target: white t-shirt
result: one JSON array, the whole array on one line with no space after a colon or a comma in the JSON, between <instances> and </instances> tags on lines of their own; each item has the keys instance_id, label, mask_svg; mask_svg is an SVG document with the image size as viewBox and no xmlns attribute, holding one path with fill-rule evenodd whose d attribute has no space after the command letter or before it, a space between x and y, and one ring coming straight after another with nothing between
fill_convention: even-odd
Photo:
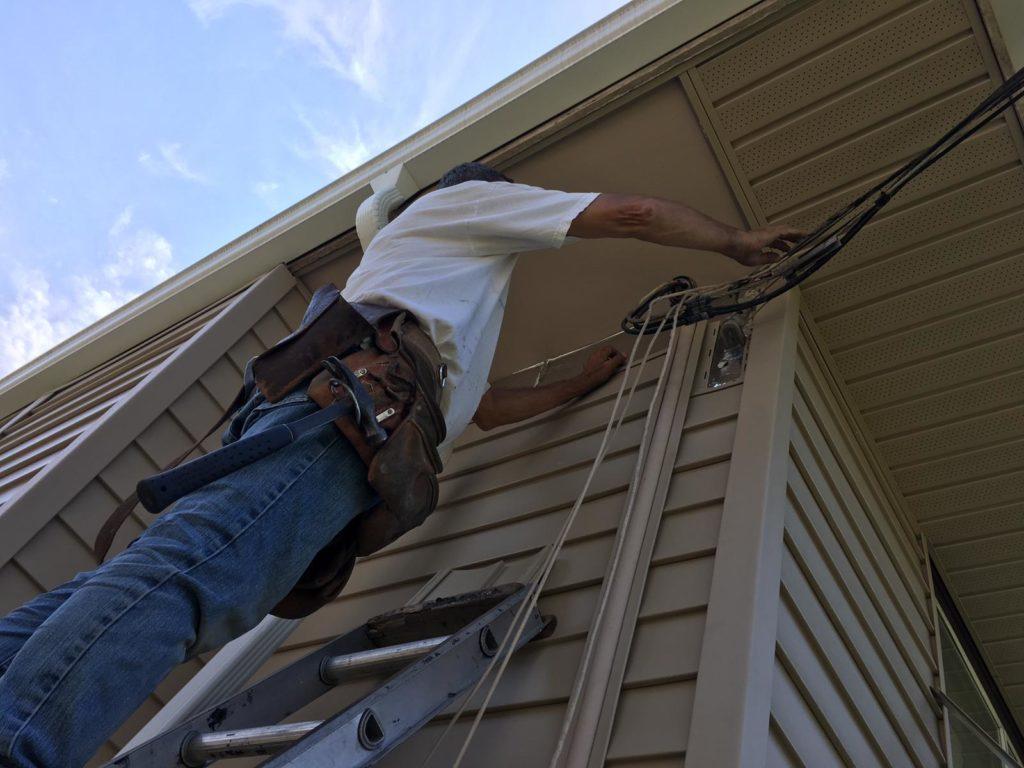
<instances>
[{"instance_id":1,"label":"white t-shirt","mask_svg":"<svg viewBox=\"0 0 1024 768\"><path fill-rule=\"evenodd\" d=\"M470 181L431 192L418 199L375 236L342 292L347 301L396 307L412 312L434 341L449 370L441 404L446 420L447 438L439 449L443 460L447 460L453 442L470 422L488 385L487 380L502 323L510 277L519 252L558 247L577 239L565 235L574 218L600 193L572 193L507 182Z\"/></svg>"}]
</instances>

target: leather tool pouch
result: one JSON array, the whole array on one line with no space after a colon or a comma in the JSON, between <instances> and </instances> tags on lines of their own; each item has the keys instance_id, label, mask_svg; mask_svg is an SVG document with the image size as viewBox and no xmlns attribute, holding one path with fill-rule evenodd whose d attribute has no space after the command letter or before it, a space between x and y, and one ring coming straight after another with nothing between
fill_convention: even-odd
<instances>
[{"instance_id":1,"label":"leather tool pouch","mask_svg":"<svg viewBox=\"0 0 1024 768\"><path fill-rule=\"evenodd\" d=\"M368 467L368 482L382 500L377 506L352 521L317 554L292 590L271 612L279 617L303 618L335 597L350 577L356 556L372 554L423 522L438 504L438 474L443 468L436 449L447 433L439 405L444 369L440 355L428 336L404 312L384 318L376 330L339 296L336 302L318 315L305 329L289 338L279 354L277 346L256 360L253 368L258 388L272 402L312 376L307 393L321 408L349 395L342 382L323 363L345 364L372 398L376 418L389 437L380 445L372 445L356 418L348 415L334 422Z\"/></svg>"},{"instance_id":2,"label":"leather tool pouch","mask_svg":"<svg viewBox=\"0 0 1024 768\"><path fill-rule=\"evenodd\" d=\"M269 402L276 402L320 369L324 359L359 346L374 335L374 328L338 293L336 298L306 325L257 357L253 362L253 372L256 385Z\"/></svg>"},{"instance_id":3,"label":"leather tool pouch","mask_svg":"<svg viewBox=\"0 0 1024 768\"><path fill-rule=\"evenodd\" d=\"M381 498L381 503L353 523L358 555L364 556L377 551L424 521L437 505L438 493L437 475L443 468L436 449L446 435L444 419L438 404L441 391L441 359L429 338L402 312L396 318L385 320L386 326L377 331L374 346L344 356L341 360L356 376L371 397L378 415L391 414L377 421L388 434L388 439L379 447L371 445L354 418L349 415L334 422L350 441L368 467L368 482ZM348 397L340 381L325 369L312 380L308 395L323 408L339 397Z\"/></svg>"}]
</instances>

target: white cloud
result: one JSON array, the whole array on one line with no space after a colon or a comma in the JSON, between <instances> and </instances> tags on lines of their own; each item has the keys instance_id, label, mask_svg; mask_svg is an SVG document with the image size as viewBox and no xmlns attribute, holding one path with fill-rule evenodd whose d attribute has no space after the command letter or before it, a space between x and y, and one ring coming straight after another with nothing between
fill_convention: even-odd
<instances>
[{"instance_id":1,"label":"white cloud","mask_svg":"<svg viewBox=\"0 0 1024 768\"><path fill-rule=\"evenodd\" d=\"M432 59L433 70L420 95L420 102L413 128L418 129L439 118L454 106L451 102L453 93L471 65L470 57L474 53L480 36L484 30L487 17L483 12L476 12L474 18L462 18L456 45L448 45Z\"/></svg>"},{"instance_id":2,"label":"white cloud","mask_svg":"<svg viewBox=\"0 0 1024 768\"><path fill-rule=\"evenodd\" d=\"M190 0L190 8L204 24L223 16L233 6L245 5L268 8L281 18L284 36L298 47L312 52L317 62L341 77L354 83L370 96L380 99L382 75L387 65L383 42L387 28L382 0Z\"/></svg>"},{"instance_id":3,"label":"white cloud","mask_svg":"<svg viewBox=\"0 0 1024 768\"><path fill-rule=\"evenodd\" d=\"M180 143L160 143L157 148L158 157L147 151L140 152L138 159L139 163L148 171L157 175L170 175L190 181L201 183L209 183L206 176L190 167L182 155Z\"/></svg>"},{"instance_id":4,"label":"white cloud","mask_svg":"<svg viewBox=\"0 0 1024 768\"><path fill-rule=\"evenodd\" d=\"M275 207L275 202L276 198L275 193L279 187L278 182L268 181L256 181L252 187L252 192L266 204L271 207Z\"/></svg>"},{"instance_id":5,"label":"white cloud","mask_svg":"<svg viewBox=\"0 0 1024 768\"><path fill-rule=\"evenodd\" d=\"M305 145L289 142L298 157L317 160L330 171L329 178L344 174L435 119L474 94L466 92L467 75L472 80L481 64L471 59L480 52L482 36L493 11L485 4L458 6L447 3L404 5L388 0L189 0L191 9L204 24L211 24L234 12L257 9L270 13L280 26L280 34L288 44L312 55L314 63L357 85L364 94L376 100L377 105L358 105L341 97L342 112L329 101L322 103L311 121L303 113L297 116L309 135Z\"/></svg>"},{"instance_id":6,"label":"white cloud","mask_svg":"<svg viewBox=\"0 0 1024 768\"><path fill-rule=\"evenodd\" d=\"M133 215L129 207L116 218L108 233L108 253L92 271L69 274L64 285L57 285L42 271L18 259L6 259L12 299L0 313L0 376L20 367L78 331L110 313L174 273L172 246L164 237L146 228L132 227Z\"/></svg>"},{"instance_id":7,"label":"white cloud","mask_svg":"<svg viewBox=\"0 0 1024 768\"><path fill-rule=\"evenodd\" d=\"M332 178L349 172L392 144L394 137L387 132L379 131L372 131L369 137L365 137L359 124L353 120L349 121L348 128L329 131L322 130L300 112L297 117L307 130L310 142L308 147L297 146L293 149L300 157L320 159L330 165L328 176Z\"/></svg>"}]
</instances>

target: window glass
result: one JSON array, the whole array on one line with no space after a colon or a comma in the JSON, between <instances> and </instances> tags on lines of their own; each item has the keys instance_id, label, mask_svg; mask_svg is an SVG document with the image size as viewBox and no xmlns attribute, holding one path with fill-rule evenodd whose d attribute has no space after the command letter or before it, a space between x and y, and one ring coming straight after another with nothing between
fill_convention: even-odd
<instances>
[{"instance_id":1,"label":"window glass","mask_svg":"<svg viewBox=\"0 0 1024 768\"><path fill-rule=\"evenodd\" d=\"M1007 752L1016 755L1002 726L961 646L943 614L939 623L940 641L945 682L945 695L956 704L986 733ZM1009 768L1010 764L997 757L985 742L968 726L951 714L950 724L952 756L951 768Z\"/></svg>"}]
</instances>

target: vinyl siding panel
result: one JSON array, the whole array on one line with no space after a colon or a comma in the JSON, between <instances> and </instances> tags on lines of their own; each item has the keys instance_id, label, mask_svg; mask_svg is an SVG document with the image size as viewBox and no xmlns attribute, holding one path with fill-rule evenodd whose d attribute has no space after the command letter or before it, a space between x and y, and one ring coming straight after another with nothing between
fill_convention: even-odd
<instances>
[{"instance_id":1,"label":"vinyl siding panel","mask_svg":"<svg viewBox=\"0 0 1024 768\"><path fill-rule=\"evenodd\" d=\"M845 411L806 321L799 340L789 462L776 667L772 705L774 734L789 743L789 759L805 765L920 767L944 765L938 717L929 690L938 672L922 561L903 512L887 490L888 479L874 470L862 431Z\"/></svg>"},{"instance_id":2,"label":"vinyl siding panel","mask_svg":"<svg viewBox=\"0 0 1024 768\"><path fill-rule=\"evenodd\" d=\"M0 430L0 515L4 504L12 502L32 478L63 455L66 449L123 397L129 397L136 386L193 335L217 317L225 305L223 301L201 311L33 403L11 418Z\"/></svg>"},{"instance_id":3,"label":"vinyl siding panel","mask_svg":"<svg viewBox=\"0 0 1024 768\"><path fill-rule=\"evenodd\" d=\"M566 409L524 423L484 433L472 428L463 436L442 479L439 507L426 522L381 552L360 561L340 598L304 621L255 676L259 678L374 615L400 606L439 570L525 562L553 540L586 477L614 400L616 380ZM650 401L658 366L648 366L631 407L631 416L616 437L557 562L540 601L540 611L558 616L558 627L550 638L527 646L513 657L480 728L469 764L492 764L497 754L514 753L517 764L539 764L553 750L599 592L636 457L643 417ZM295 720L327 718L372 689L379 681L372 679L340 686L295 715ZM389 766L422 759L446 721L439 717L386 760ZM461 723L445 742L435 759L441 764L450 763L460 745Z\"/></svg>"},{"instance_id":4,"label":"vinyl siding panel","mask_svg":"<svg viewBox=\"0 0 1024 768\"><path fill-rule=\"evenodd\" d=\"M383 551L360 561L342 595L330 605L307 618L253 678L261 678L370 617L404 604L439 570L526 562L553 540L589 470L614 401L618 377L597 392L553 414L484 434L472 427L462 438L442 478L440 504L434 516ZM692 398L648 578L608 756L612 765L650 764L657 755L679 766L685 746L694 673L697 669L721 503L728 471L739 390L735 388ZM540 611L558 616L558 627L551 637L527 646L513 657L468 754L467 765L500 764L545 764L554 750L615 539L661 359L648 363L622 426L578 516L540 600ZM293 720L327 718L372 689L379 681L370 679L343 685L294 715ZM385 765L405 765L422 760L447 721L441 716L385 760ZM434 758L439 765L452 762L467 724L460 721ZM657 722L638 731L632 724ZM475 713L475 703L467 709L466 720Z\"/></svg>"},{"instance_id":5,"label":"vinyl siding panel","mask_svg":"<svg viewBox=\"0 0 1024 768\"><path fill-rule=\"evenodd\" d=\"M720 523L742 386L737 386L691 397L653 552L610 737L605 763L610 766L659 764L679 766L683 764L693 704Z\"/></svg>"},{"instance_id":6,"label":"vinyl siding panel","mask_svg":"<svg viewBox=\"0 0 1024 768\"><path fill-rule=\"evenodd\" d=\"M117 505L133 491L137 480L162 468L204 434L230 404L240 384L245 361L297 327L306 304L298 289L293 287L235 342L225 340L225 352L192 382L181 382L181 393L167 409L133 435L125 435L125 447L35 534L0 570L0 609L5 613L82 572L98 566L91 547L100 526ZM222 302L153 340L153 348L139 349L83 377L81 386L97 386L99 390L71 388L84 396L58 391L30 416L13 425L9 434L12 454L24 449L23 439L33 446L48 438L47 429L56 434L54 425L84 406L87 416L74 423L74 429L86 429L121 397L132 397L132 388L207 324L216 321L226 302ZM192 660L172 671L94 758L91 766L109 760L203 665L202 659ZM109 559L145 530L154 518L140 507L136 508L114 540ZM204 441L202 452L220 447L219 433ZM49 456L46 460L59 460L61 456Z\"/></svg>"}]
</instances>

